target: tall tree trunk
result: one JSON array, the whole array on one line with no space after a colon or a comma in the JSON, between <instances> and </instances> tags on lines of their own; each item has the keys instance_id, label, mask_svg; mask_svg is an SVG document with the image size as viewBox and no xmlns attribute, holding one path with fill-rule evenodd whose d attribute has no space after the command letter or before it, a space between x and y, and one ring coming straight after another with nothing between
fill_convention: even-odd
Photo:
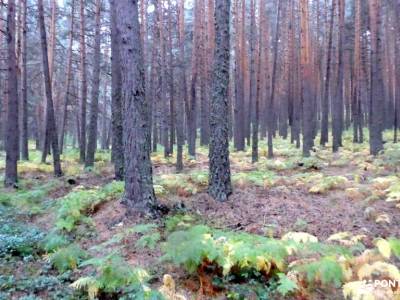
<instances>
[{"instance_id":1,"label":"tall tree trunk","mask_svg":"<svg viewBox=\"0 0 400 300\"><path fill-rule=\"evenodd\" d=\"M262 60L264 37L264 26L265 24L263 16L265 12L265 6L261 0L259 0L259 34L258 47L257 70L257 74L254 79L256 82L256 88L254 96L255 100L254 117L252 120L252 161L253 163L257 162L259 158L258 145L259 140L258 139L259 124L260 112L260 105L262 94L261 86L262 82ZM255 27L255 2L253 3L254 0L251 1L252 9L251 16L252 22ZM254 66L251 70L255 71L255 61L251 63L254 64ZM255 44L255 38L250 38ZM249 81L252 81L251 76ZM255 53L252 54L255 56ZM253 51L255 52L255 48ZM252 58L253 61L253 55Z\"/></svg>"},{"instance_id":2,"label":"tall tree trunk","mask_svg":"<svg viewBox=\"0 0 400 300\"><path fill-rule=\"evenodd\" d=\"M336 8L336 0L332 0L331 8L331 12L329 26L329 34L327 48L326 69L325 76L325 80L322 99L321 108L322 112L321 127L321 131L320 144L325 145L329 140L329 112L330 108L329 101L329 89L331 74L332 45L333 43L333 31L334 19Z\"/></svg>"},{"instance_id":3,"label":"tall tree trunk","mask_svg":"<svg viewBox=\"0 0 400 300\"><path fill-rule=\"evenodd\" d=\"M74 29L74 22L75 4L75 0L72 0L71 7L70 27L69 34L69 42L67 58L67 64L66 79L65 90L64 103L62 121L61 125L60 140L60 153L63 153L65 134L65 129L68 118L68 108L71 91L72 71L72 65L73 45L74 37L73 39Z\"/></svg>"},{"instance_id":4,"label":"tall tree trunk","mask_svg":"<svg viewBox=\"0 0 400 300\"><path fill-rule=\"evenodd\" d=\"M129 212L139 211L146 213L154 213L156 206L156 199L153 187L152 170L152 166L150 158L151 146L151 138L149 122L148 107L145 98L145 81L142 49L140 35L140 28L138 14L138 4L136 0L119 0L114 3L116 7L117 22L117 29L119 32L119 39L121 63L122 85L122 101L124 104L124 131L123 136L124 142L125 164L125 187L124 202L127 206Z\"/></svg>"},{"instance_id":5,"label":"tall tree trunk","mask_svg":"<svg viewBox=\"0 0 400 300\"><path fill-rule=\"evenodd\" d=\"M338 0L339 31L338 50L337 78L335 93L333 105L332 118L332 131L333 139L332 148L333 152L337 152L339 150L339 146L342 146L343 116L343 66L344 52L343 48L344 44L344 37L345 29L344 24L345 4L345 0Z\"/></svg>"},{"instance_id":6,"label":"tall tree trunk","mask_svg":"<svg viewBox=\"0 0 400 300\"><path fill-rule=\"evenodd\" d=\"M173 38L173 21L172 4L170 0L168 0L168 72L169 98L169 109L170 113L169 126L170 131L169 146L169 155L173 155L173 149L175 142L175 120L176 116L175 99L174 74L174 69Z\"/></svg>"},{"instance_id":7,"label":"tall tree trunk","mask_svg":"<svg viewBox=\"0 0 400 300\"><path fill-rule=\"evenodd\" d=\"M235 55L235 94L234 117L234 144L235 150L240 151L244 151L245 147L245 130L244 126L245 122L244 117L245 117L244 106L245 99L244 74L243 64L245 45L243 45L244 39L244 27L245 19L241 16L239 16L240 12L241 11L245 10L245 0L242 0L242 4L240 9L239 0L236 0L235 17L235 21L236 25L235 28L236 32Z\"/></svg>"},{"instance_id":8,"label":"tall tree trunk","mask_svg":"<svg viewBox=\"0 0 400 300\"><path fill-rule=\"evenodd\" d=\"M86 51L86 44L85 37L86 33L85 16L85 0L80 0L80 64L81 86L81 94L80 117L80 162L84 164L85 160L87 139L86 128L87 94L87 74Z\"/></svg>"},{"instance_id":9,"label":"tall tree trunk","mask_svg":"<svg viewBox=\"0 0 400 300\"><path fill-rule=\"evenodd\" d=\"M208 192L216 201L226 201L232 192L230 172L229 151L228 109L229 64L230 60L230 32L229 28L230 10L230 0L216 0L215 13L215 47L213 81L213 85L212 89L213 93L211 105L210 122L210 129L211 135L209 155L209 167L210 171Z\"/></svg>"},{"instance_id":10,"label":"tall tree trunk","mask_svg":"<svg viewBox=\"0 0 400 300\"><path fill-rule=\"evenodd\" d=\"M22 120L21 125L21 148L20 146L21 154L21 158L24 160L29 160L28 137L28 111L27 88L27 0L22 0L22 28L21 63L22 68L21 73L21 80L22 78L21 87L21 104L22 110L21 114Z\"/></svg>"},{"instance_id":11,"label":"tall tree trunk","mask_svg":"<svg viewBox=\"0 0 400 300\"><path fill-rule=\"evenodd\" d=\"M369 0L369 13L371 36L371 61L370 66L371 86L369 114L370 138L370 153L373 155L377 155L383 148L382 132L383 124L383 111L384 107L382 100L384 91L383 82L382 57L381 25L381 4L379 0Z\"/></svg>"},{"instance_id":12,"label":"tall tree trunk","mask_svg":"<svg viewBox=\"0 0 400 300\"><path fill-rule=\"evenodd\" d=\"M120 49L119 41L120 42L119 32L117 28L117 15L115 2L116 0L110 0L111 37L111 47L112 59L111 64L112 80L111 84L112 94L111 112L112 134L112 159L114 164L115 180L122 180L124 177L124 161L123 138L123 113L122 90L121 58L119 53Z\"/></svg>"},{"instance_id":13,"label":"tall tree trunk","mask_svg":"<svg viewBox=\"0 0 400 300\"><path fill-rule=\"evenodd\" d=\"M178 27L179 53L178 57L179 63L179 101L177 104L176 126L177 132L177 155L176 168L178 172L182 171L183 167L183 155L184 133L184 117L185 107L187 100L186 73L185 75L185 41L184 12L184 4L185 0L180 0L178 8Z\"/></svg>"},{"instance_id":14,"label":"tall tree trunk","mask_svg":"<svg viewBox=\"0 0 400 300\"><path fill-rule=\"evenodd\" d=\"M312 76L313 78L312 69L312 65L310 49L311 47L310 41L308 0L300 0L301 10L301 53L300 57L301 67L301 93L302 105L303 119L302 117L303 125L303 156L306 157L310 156L310 151L313 144L313 130L312 126L313 122L313 113Z\"/></svg>"},{"instance_id":15,"label":"tall tree trunk","mask_svg":"<svg viewBox=\"0 0 400 300\"><path fill-rule=\"evenodd\" d=\"M85 165L87 167L93 167L94 163L95 154L97 143L98 119L98 115L99 111L98 106L99 101L100 81L101 48L101 31L101 0L96 0L95 25L94 51L93 66L93 72L92 89L91 106L89 118L89 125L88 138L87 151Z\"/></svg>"},{"instance_id":16,"label":"tall tree trunk","mask_svg":"<svg viewBox=\"0 0 400 300\"><path fill-rule=\"evenodd\" d=\"M4 183L6 187L16 186L18 179L17 169L18 151L19 136L18 131L19 124L18 117L18 95L17 72L17 61L15 49L16 27L15 19L16 13L15 0L9 0L7 8L7 51L8 73L8 82L7 86L8 100L8 108L6 132L6 139L5 143L6 147L6 159L5 178Z\"/></svg>"},{"instance_id":17,"label":"tall tree trunk","mask_svg":"<svg viewBox=\"0 0 400 300\"><path fill-rule=\"evenodd\" d=\"M45 25L44 16L43 0L38 0L39 23L40 31L42 53L43 65L43 69L45 85L46 99L46 112L47 116L46 120L47 124L46 125L48 137L51 144L52 151L53 157L54 173L56 177L62 176L62 173L60 159L59 147L58 143L57 130L55 119L53 102L51 81L48 58L48 54L46 33L46 29Z\"/></svg>"},{"instance_id":18,"label":"tall tree trunk","mask_svg":"<svg viewBox=\"0 0 400 300\"><path fill-rule=\"evenodd\" d=\"M273 158L273 144L274 122L274 114L275 116L274 107L274 103L276 83L277 71L278 52L280 32L280 26L281 4L282 0L278 0L277 14L275 28L275 34L273 46L273 63L272 68L271 85L271 89L269 97L268 110L269 111L268 118L268 137L267 141L268 145L268 158Z\"/></svg>"}]
</instances>

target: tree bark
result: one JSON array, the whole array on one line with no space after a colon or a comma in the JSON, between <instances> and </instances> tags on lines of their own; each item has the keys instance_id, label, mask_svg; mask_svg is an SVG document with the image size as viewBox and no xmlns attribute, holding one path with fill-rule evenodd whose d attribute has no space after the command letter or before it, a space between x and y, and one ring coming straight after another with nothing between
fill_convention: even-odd
<instances>
[{"instance_id":1,"label":"tree bark","mask_svg":"<svg viewBox=\"0 0 400 300\"><path fill-rule=\"evenodd\" d=\"M98 115L99 111L98 107L99 99L100 85L100 81L101 47L101 37L100 33L101 27L101 0L96 0L95 25L94 51L93 66L93 75L91 95L91 106L89 118L89 122L88 139L86 159L85 163L85 167L93 167L94 165L95 154L97 143L98 119Z\"/></svg>"},{"instance_id":2,"label":"tree bark","mask_svg":"<svg viewBox=\"0 0 400 300\"><path fill-rule=\"evenodd\" d=\"M80 64L81 86L81 94L80 117L80 162L83 163L85 162L86 148L87 140L86 131L87 91L87 74L86 51L86 45L85 36L86 32L85 17L85 5L84 0L80 0Z\"/></svg>"},{"instance_id":3,"label":"tree bark","mask_svg":"<svg viewBox=\"0 0 400 300\"><path fill-rule=\"evenodd\" d=\"M215 13L215 45L213 81L212 91L213 91L212 97L210 119L210 129L211 135L209 155L209 167L210 171L208 192L216 201L226 201L232 192L230 172L229 151L228 107L229 66L230 56L230 32L229 28L230 10L230 0L216 0Z\"/></svg>"},{"instance_id":4,"label":"tree bark","mask_svg":"<svg viewBox=\"0 0 400 300\"><path fill-rule=\"evenodd\" d=\"M18 94L17 71L17 61L15 49L16 27L15 19L16 13L15 0L9 0L7 8L7 51L8 73L8 82L7 86L8 100L8 107L6 133L6 139L5 143L6 147L6 159L5 178L4 183L5 187L15 187L18 181L17 166L19 141L18 126L19 128L18 115Z\"/></svg>"},{"instance_id":5,"label":"tree bark","mask_svg":"<svg viewBox=\"0 0 400 300\"><path fill-rule=\"evenodd\" d=\"M53 102L51 81L48 58L48 54L46 33L46 29L45 25L44 16L43 0L38 0L39 23L40 31L42 53L43 65L43 69L45 85L46 99L46 112L47 116L46 120L47 124L46 125L49 141L51 145L53 158L54 172L55 176L59 177L62 176L62 171L61 166L56 124L55 119Z\"/></svg>"},{"instance_id":6,"label":"tree bark","mask_svg":"<svg viewBox=\"0 0 400 300\"><path fill-rule=\"evenodd\" d=\"M185 62L185 45L184 8L184 4L185 0L180 0L178 8L178 18L179 54L179 99L177 105L177 116L176 120L177 138L177 151L176 170L179 172L183 170L183 155L184 133L184 114L185 110L184 108L187 101L187 89L186 85Z\"/></svg>"},{"instance_id":7,"label":"tree bark","mask_svg":"<svg viewBox=\"0 0 400 300\"><path fill-rule=\"evenodd\" d=\"M62 153L64 147L65 129L68 118L68 108L70 97L71 90L72 72L72 60L73 44L74 22L75 4L75 0L72 0L71 7L70 27L69 34L69 42L67 58L67 66L65 90L64 103L62 121L61 125L60 140L60 153Z\"/></svg>"},{"instance_id":8,"label":"tree bark","mask_svg":"<svg viewBox=\"0 0 400 300\"><path fill-rule=\"evenodd\" d=\"M382 52L381 29L381 4L379 0L369 0L369 13L371 36L371 56L370 71L371 81L370 85L371 89L370 96L369 119L369 124L370 128L369 132L370 138L370 153L373 155L377 155L383 148L382 132L383 124L383 106L382 99L384 94L382 66Z\"/></svg>"},{"instance_id":9,"label":"tree bark","mask_svg":"<svg viewBox=\"0 0 400 300\"><path fill-rule=\"evenodd\" d=\"M115 1L117 0L110 0L111 33L111 47L112 59L111 64L112 80L111 84L112 94L111 112L112 134L112 158L114 165L115 180L123 180L124 176L124 161L123 138L123 113L122 90L122 82L120 50L119 42L120 42L119 32L117 26L117 15Z\"/></svg>"},{"instance_id":10,"label":"tree bark","mask_svg":"<svg viewBox=\"0 0 400 300\"><path fill-rule=\"evenodd\" d=\"M21 154L21 158L24 160L29 160L28 137L28 110L27 87L27 0L22 0L22 34L21 57L21 67L22 65L21 76L22 81L21 84L21 105L22 109L21 114L22 119L21 122L21 148L20 146Z\"/></svg>"},{"instance_id":11,"label":"tree bark","mask_svg":"<svg viewBox=\"0 0 400 300\"><path fill-rule=\"evenodd\" d=\"M151 139L149 121L148 108L145 96L145 80L142 49L140 35L140 28L138 14L138 2L135 0L119 0L114 3L116 7L117 23L117 29L119 33L119 40L121 64L122 84L122 101L124 104L123 132L125 163L125 190L123 202L125 203L130 213L136 211L155 214L156 206L156 199L153 187L152 170L152 166L150 158L151 144Z\"/></svg>"}]
</instances>

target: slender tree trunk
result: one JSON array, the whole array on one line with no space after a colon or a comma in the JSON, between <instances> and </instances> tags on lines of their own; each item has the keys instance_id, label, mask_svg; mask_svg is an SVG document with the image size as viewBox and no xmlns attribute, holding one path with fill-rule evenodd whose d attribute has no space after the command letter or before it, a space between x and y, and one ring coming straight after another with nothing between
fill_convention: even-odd
<instances>
[{"instance_id":1,"label":"slender tree trunk","mask_svg":"<svg viewBox=\"0 0 400 300\"><path fill-rule=\"evenodd\" d=\"M44 19L44 15L43 0L38 0L39 24L40 30L41 42L43 65L43 70L45 83L46 99L46 110L47 116L46 121L48 122L46 125L48 137L51 145L53 157L54 173L56 177L62 176L62 172L61 168L59 148L58 144L57 129L55 119L53 101L52 94L52 90L49 66L48 58L48 54L46 33L46 29Z\"/></svg>"},{"instance_id":2,"label":"slender tree trunk","mask_svg":"<svg viewBox=\"0 0 400 300\"><path fill-rule=\"evenodd\" d=\"M213 93L211 105L210 123L211 135L209 157L209 165L210 171L208 192L216 201L226 201L232 192L230 172L229 151L228 109L228 102L230 42L229 24L230 14L230 0L216 0L215 13L215 47L213 81Z\"/></svg>"},{"instance_id":3,"label":"slender tree trunk","mask_svg":"<svg viewBox=\"0 0 400 300\"><path fill-rule=\"evenodd\" d=\"M169 146L169 155L173 155L173 149L175 142L175 126L176 112L175 97L174 74L174 62L175 62L174 58L173 47L174 47L173 42L173 21L172 4L170 0L168 0L168 7L169 5L168 14L168 72L169 98L169 109L170 113L169 126L170 131Z\"/></svg>"},{"instance_id":4,"label":"slender tree trunk","mask_svg":"<svg viewBox=\"0 0 400 300\"><path fill-rule=\"evenodd\" d=\"M85 163L86 147L87 142L86 137L86 127L87 93L87 75L86 52L86 44L85 37L86 33L85 16L85 0L80 0L80 64L81 86L81 95L80 118L80 162Z\"/></svg>"},{"instance_id":5,"label":"slender tree trunk","mask_svg":"<svg viewBox=\"0 0 400 300\"><path fill-rule=\"evenodd\" d=\"M89 125L88 138L87 151L85 165L87 167L94 167L94 162L95 154L97 143L98 119L98 115L99 111L98 106L99 100L100 80L101 48L101 37L100 33L101 27L101 0L96 0L95 25L95 36L94 51L93 68L93 72L91 106L89 118Z\"/></svg>"},{"instance_id":6,"label":"slender tree trunk","mask_svg":"<svg viewBox=\"0 0 400 300\"><path fill-rule=\"evenodd\" d=\"M325 82L323 92L321 107L322 111L321 130L320 144L325 145L329 140L329 112L330 108L329 99L329 87L331 79L331 63L332 55L333 33L334 17L336 9L336 0L332 0L331 13L329 25L329 34L327 48L326 70L325 75Z\"/></svg>"},{"instance_id":7,"label":"slender tree trunk","mask_svg":"<svg viewBox=\"0 0 400 300\"><path fill-rule=\"evenodd\" d=\"M344 57L343 53L345 26L344 28L345 0L338 0L339 22L339 30L338 53L337 80L336 85L333 107L332 116L332 131L333 139L332 148L333 152L337 152L342 144L343 119L343 61Z\"/></svg>"},{"instance_id":8,"label":"slender tree trunk","mask_svg":"<svg viewBox=\"0 0 400 300\"><path fill-rule=\"evenodd\" d=\"M265 6L261 0L259 0L259 37L258 44L257 75L255 79L256 81L256 89L254 97L255 99L255 107L254 116L252 124L252 161L253 163L257 162L259 158L258 145L259 117L260 119L260 105L262 94L261 86L262 82L262 71L263 67L262 64L262 60L264 37L264 28L265 22L264 21L263 14L265 14ZM255 3L253 3L254 0L252 0L252 13L251 18L255 18ZM256 67L254 61L254 69ZM255 20L252 21L254 22L255 27ZM250 39L254 41L255 43L254 39Z\"/></svg>"},{"instance_id":9,"label":"slender tree trunk","mask_svg":"<svg viewBox=\"0 0 400 300\"><path fill-rule=\"evenodd\" d=\"M177 155L176 168L178 172L182 171L183 167L183 155L184 133L184 109L187 98L186 78L185 71L185 44L184 9L184 4L185 0L180 0L178 8L178 25L179 47L179 54L178 58L179 62L179 101L177 104L176 126L177 132Z\"/></svg>"},{"instance_id":10,"label":"slender tree trunk","mask_svg":"<svg viewBox=\"0 0 400 300\"><path fill-rule=\"evenodd\" d=\"M111 84L112 94L111 112L112 134L112 159L114 164L115 180L122 180L124 177L124 161L123 138L123 113L122 90L122 82L120 50L119 42L120 42L119 32L117 28L117 15L115 2L116 0L110 0L111 33L111 45L112 59L111 64L112 80Z\"/></svg>"},{"instance_id":11,"label":"slender tree trunk","mask_svg":"<svg viewBox=\"0 0 400 300\"><path fill-rule=\"evenodd\" d=\"M156 206L156 199L153 187L152 170L152 166L150 158L151 146L151 138L149 122L148 108L145 96L145 82L143 56L140 35L140 28L138 14L138 4L136 0L119 0L114 3L116 7L117 22L117 29L120 35L119 39L121 63L122 85L122 101L124 104L124 131L123 136L124 142L125 164L125 187L124 202L127 206L130 213L136 211L154 214Z\"/></svg>"},{"instance_id":12,"label":"slender tree trunk","mask_svg":"<svg viewBox=\"0 0 400 300\"><path fill-rule=\"evenodd\" d=\"M65 129L68 118L68 108L71 90L72 72L72 57L73 45L74 37L73 39L74 27L74 22L75 4L75 0L72 0L71 7L70 27L69 34L69 44L67 58L67 66L66 79L65 90L64 103L62 121L61 125L60 142L60 153L63 153L65 134Z\"/></svg>"},{"instance_id":13,"label":"slender tree trunk","mask_svg":"<svg viewBox=\"0 0 400 300\"><path fill-rule=\"evenodd\" d=\"M22 0L22 32L21 59L22 64L21 79L22 79L21 86L22 87L21 92L22 122L21 123L22 126L21 131L21 158L24 160L29 160L28 137L28 111L27 88L27 0Z\"/></svg>"},{"instance_id":14,"label":"slender tree trunk","mask_svg":"<svg viewBox=\"0 0 400 300\"><path fill-rule=\"evenodd\" d=\"M275 28L275 34L273 46L273 63L272 68L271 85L271 89L269 97L269 101L268 108L269 106L268 127L268 137L267 141L268 145L268 158L273 158L273 144L274 122L274 103L276 83L277 71L278 51L279 43L278 43L280 35L280 27L281 3L282 0L278 0L278 7Z\"/></svg>"}]
</instances>

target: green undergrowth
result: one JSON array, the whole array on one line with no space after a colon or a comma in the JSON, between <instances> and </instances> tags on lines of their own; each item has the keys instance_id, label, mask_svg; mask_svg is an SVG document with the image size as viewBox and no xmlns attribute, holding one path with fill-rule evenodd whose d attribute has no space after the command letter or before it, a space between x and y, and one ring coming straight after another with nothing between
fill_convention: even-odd
<instances>
[{"instance_id":1,"label":"green undergrowth","mask_svg":"<svg viewBox=\"0 0 400 300\"><path fill-rule=\"evenodd\" d=\"M376 248L367 250L362 242L363 236L353 236L349 233L340 233L333 235L324 242L319 242L317 238L306 233L298 232L290 232L280 239L276 239L240 232L218 230L202 225L196 225L183 230L175 231L169 235L163 247L164 255L161 261L170 262L179 267L183 267L190 273L196 273L202 282L211 282L214 289L225 290L229 299L243 299L252 294L256 294L259 299L268 299L274 295L284 296L290 294L301 296L310 295L317 289L322 290L339 289L344 285L360 279L371 278L370 276L387 276L391 278L398 278L400 273L396 267L390 263L390 258L399 255L399 240L395 239L386 240L382 239L375 240ZM378 266L382 268L378 274L374 271Z\"/></svg>"},{"instance_id":2,"label":"green undergrowth","mask_svg":"<svg viewBox=\"0 0 400 300\"><path fill-rule=\"evenodd\" d=\"M102 187L86 190L79 187L74 191L69 193L58 201L59 205L57 210L56 225L58 229L70 232L76 228L76 226L83 223L90 224L92 220L87 216L96 210L98 206L107 201L120 196L123 192L123 182L114 181Z\"/></svg>"}]
</instances>

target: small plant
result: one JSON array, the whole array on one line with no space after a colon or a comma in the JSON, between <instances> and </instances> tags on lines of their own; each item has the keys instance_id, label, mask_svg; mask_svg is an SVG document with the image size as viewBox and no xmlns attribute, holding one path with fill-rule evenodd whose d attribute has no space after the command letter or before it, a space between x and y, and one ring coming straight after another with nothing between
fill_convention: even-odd
<instances>
[{"instance_id":1,"label":"small plant","mask_svg":"<svg viewBox=\"0 0 400 300\"><path fill-rule=\"evenodd\" d=\"M57 272L63 273L67 271L76 269L78 265L83 259L87 257L87 253L76 244L72 244L64 248L60 248L52 253L47 255L49 262L59 271Z\"/></svg>"},{"instance_id":2,"label":"small plant","mask_svg":"<svg viewBox=\"0 0 400 300\"><path fill-rule=\"evenodd\" d=\"M186 214L178 214L171 216L166 219L165 224L166 229L168 232L172 232L176 230L181 230L189 228L192 225L195 220L193 216Z\"/></svg>"},{"instance_id":3,"label":"small plant","mask_svg":"<svg viewBox=\"0 0 400 300\"><path fill-rule=\"evenodd\" d=\"M43 250L49 253L49 252L53 252L62 247L68 246L69 242L65 236L61 235L56 232L53 231L46 236L41 243L41 246Z\"/></svg>"},{"instance_id":4,"label":"small plant","mask_svg":"<svg viewBox=\"0 0 400 300\"><path fill-rule=\"evenodd\" d=\"M123 193L123 183L115 181L111 183L99 189L83 190L77 190L68 194L60 201L61 205L58 210L56 226L59 229L71 232L77 224L84 223L90 224L91 220L86 216L94 210L101 204Z\"/></svg>"},{"instance_id":5,"label":"small plant","mask_svg":"<svg viewBox=\"0 0 400 300\"><path fill-rule=\"evenodd\" d=\"M342 176L327 176L325 177L324 177L319 181L315 183L314 184L309 190L310 193L317 194L323 194L329 191L340 187L341 188L345 187L348 183L348 179L346 177Z\"/></svg>"},{"instance_id":6,"label":"small plant","mask_svg":"<svg viewBox=\"0 0 400 300\"><path fill-rule=\"evenodd\" d=\"M95 268L95 275L80 278L70 285L74 288L77 289L85 290L88 294L89 299L94 299L101 293L118 296L118 299L160 299L162 298L157 298L158 294L150 289L146 284L147 280L150 278L148 274L145 270L137 268L132 268L123 258L116 254L114 253L107 256L98 258L93 258L83 262L80 267L91 266Z\"/></svg>"}]
</instances>

